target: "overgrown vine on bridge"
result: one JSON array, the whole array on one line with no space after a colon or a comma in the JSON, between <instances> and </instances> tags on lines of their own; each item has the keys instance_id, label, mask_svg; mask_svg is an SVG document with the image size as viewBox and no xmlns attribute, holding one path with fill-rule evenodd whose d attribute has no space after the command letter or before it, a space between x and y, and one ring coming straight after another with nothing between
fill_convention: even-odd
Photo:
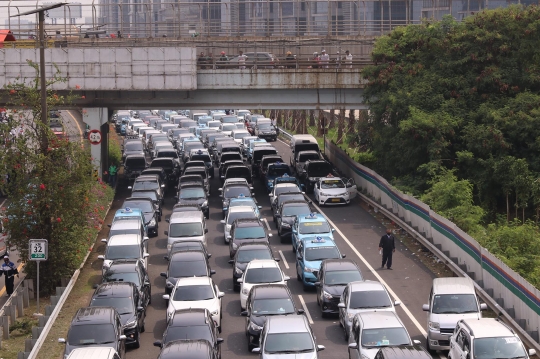
<instances>
[{"instance_id":1,"label":"overgrown vine on bridge","mask_svg":"<svg viewBox=\"0 0 540 359\"><path fill-rule=\"evenodd\" d=\"M107 185L94 181L92 174L93 168L89 150L82 145L79 137L73 142L55 135L51 129L50 113L41 114L39 69L36 63L28 61L28 65L35 70L35 77L17 79L4 87L4 93L8 96L7 119L0 123L0 132L2 140L0 147L0 188L8 194L8 205L0 209L4 228L9 237L9 246L19 252L19 256L24 260L28 257L28 240L43 238L49 241L49 259L41 264L40 281L43 292L51 291L58 284L61 277L69 277L80 264L89 247L104 215L106 204L112 197L112 191ZM51 88L66 81L57 68L53 77L47 80L47 109L54 110L71 105L76 98L72 93L64 96ZM35 262L30 262L24 267L30 278L35 278ZM67 132L63 119L54 119L60 131ZM48 146L42 146L42 134L47 134Z\"/></svg>"}]
</instances>

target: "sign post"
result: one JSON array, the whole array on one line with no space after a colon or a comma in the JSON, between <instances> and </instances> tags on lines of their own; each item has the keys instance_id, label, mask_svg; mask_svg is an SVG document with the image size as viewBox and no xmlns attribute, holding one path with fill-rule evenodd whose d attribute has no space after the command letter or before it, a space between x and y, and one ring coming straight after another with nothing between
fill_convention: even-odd
<instances>
[{"instance_id":1,"label":"sign post","mask_svg":"<svg viewBox=\"0 0 540 359\"><path fill-rule=\"evenodd\" d=\"M39 301L40 289L39 283L40 277L39 272L40 266L40 262L48 260L48 241L45 239L29 239L29 261L36 261L37 269L37 304L36 315L40 315Z\"/></svg>"}]
</instances>

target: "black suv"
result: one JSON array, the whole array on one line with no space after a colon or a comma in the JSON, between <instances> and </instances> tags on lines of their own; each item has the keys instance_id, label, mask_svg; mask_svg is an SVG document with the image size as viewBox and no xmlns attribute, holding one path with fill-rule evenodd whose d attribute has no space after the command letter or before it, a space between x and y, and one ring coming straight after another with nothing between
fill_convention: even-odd
<instances>
[{"instance_id":1,"label":"black suv","mask_svg":"<svg viewBox=\"0 0 540 359\"><path fill-rule=\"evenodd\" d=\"M155 175L159 176L161 183L167 183L169 180L164 168L155 166L151 167L153 168L147 168L141 172L141 175Z\"/></svg>"},{"instance_id":2,"label":"black suv","mask_svg":"<svg viewBox=\"0 0 540 359\"><path fill-rule=\"evenodd\" d=\"M305 313L303 309L297 309L292 295L286 284L267 284L252 287L246 301L246 310L240 313L242 316L246 316L246 335L248 338L248 350L250 351L254 348L259 346L259 342L260 334L268 316L283 315L292 315Z\"/></svg>"},{"instance_id":3,"label":"black suv","mask_svg":"<svg viewBox=\"0 0 540 359\"><path fill-rule=\"evenodd\" d=\"M121 208L135 208L140 209L143 213L147 230L149 236L158 236L158 222L160 222L162 214L160 205L156 203L152 198L148 197L128 197L124 202Z\"/></svg>"},{"instance_id":4,"label":"black suv","mask_svg":"<svg viewBox=\"0 0 540 359\"><path fill-rule=\"evenodd\" d=\"M126 156L123 164L124 170L124 178L126 182L130 182L136 179L147 166L146 158L145 155L139 155L130 155Z\"/></svg>"},{"instance_id":5,"label":"black suv","mask_svg":"<svg viewBox=\"0 0 540 359\"><path fill-rule=\"evenodd\" d=\"M347 259L327 259L322 261L320 269L317 275L317 280L315 283L317 294L317 302L321 309L323 318L330 314L339 314L338 304L340 303L340 298L347 284L354 281L360 281L364 280L360 270L354 261Z\"/></svg>"},{"instance_id":6,"label":"black suv","mask_svg":"<svg viewBox=\"0 0 540 359\"><path fill-rule=\"evenodd\" d=\"M209 341L203 339L191 340L180 339L178 340L170 341L163 347L157 359L178 359L179 357L186 358L209 359L219 359L214 349Z\"/></svg>"},{"instance_id":7,"label":"black suv","mask_svg":"<svg viewBox=\"0 0 540 359\"><path fill-rule=\"evenodd\" d=\"M328 162L324 160L309 160L305 162L305 163L301 173L298 174L300 180L304 185L307 193L313 193L314 187L316 182L322 177L326 177L330 174L335 175L332 165Z\"/></svg>"},{"instance_id":8,"label":"black suv","mask_svg":"<svg viewBox=\"0 0 540 359\"><path fill-rule=\"evenodd\" d=\"M255 241L260 242L269 243L269 238L273 234L268 234L264 225L261 220L257 219L239 218L232 223L230 232L232 237L229 240L229 250L230 258L234 257L238 248L241 244Z\"/></svg>"},{"instance_id":9,"label":"black suv","mask_svg":"<svg viewBox=\"0 0 540 359\"><path fill-rule=\"evenodd\" d=\"M178 160L172 157L157 157L159 158L154 158L150 164L149 168L163 168L167 175L168 184L174 186L177 181L181 171L180 164Z\"/></svg>"},{"instance_id":10,"label":"black suv","mask_svg":"<svg viewBox=\"0 0 540 359\"><path fill-rule=\"evenodd\" d=\"M129 155L143 155L143 157L145 153L144 144L141 139L137 136L135 137L137 138L130 139L132 138L128 139L125 140L123 145L122 146L122 159L124 159Z\"/></svg>"},{"instance_id":11,"label":"black suv","mask_svg":"<svg viewBox=\"0 0 540 359\"><path fill-rule=\"evenodd\" d=\"M105 272L102 277L102 283L113 282L127 282L135 284L138 290L141 301L143 307L147 307L147 305L151 304L151 285L148 274L142 261L137 259L117 259L112 261L112 262Z\"/></svg>"},{"instance_id":12,"label":"black suv","mask_svg":"<svg viewBox=\"0 0 540 359\"><path fill-rule=\"evenodd\" d=\"M90 346L96 346L113 347L121 358L125 358L125 341L126 337L123 332L123 328L120 317L115 308L109 307L85 307L78 310L73 318L67 335L67 339L61 338L57 339L61 343L65 343L64 356L65 359L73 349Z\"/></svg>"},{"instance_id":13,"label":"black suv","mask_svg":"<svg viewBox=\"0 0 540 359\"><path fill-rule=\"evenodd\" d=\"M254 129L254 135L259 137L260 138L265 139L268 141L276 141L278 133L277 132L276 127L269 123L260 123L262 124L257 124Z\"/></svg>"},{"instance_id":14,"label":"black suv","mask_svg":"<svg viewBox=\"0 0 540 359\"><path fill-rule=\"evenodd\" d=\"M201 175L204 181L204 186L207 193L209 196L211 193L211 191L209 183L209 178L208 171L205 166L197 166L195 167L189 167L184 169L183 175L192 175L196 174Z\"/></svg>"},{"instance_id":15,"label":"black suv","mask_svg":"<svg viewBox=\"0 0 540 359\"><path fill-rule=\"evenodd\" d=\"M165 288L166 294L170 294L178 279L186 277L202 277L206 276L208 277L216 273L214 270L210 270L210 268L207 256L203 251L183 251L181 252L177 252L170 256L167 272L161 272L160 276L166 278L166 283Z\"/></svg>"},{"instance_id":16,"label":"black suv","mask_svg":"<svg viewBox=\"0 0 540 359\"><path fill-rule=\"evenodd\" d=\"M202 339L208 342L213 349L215 358L221 359L221 350L220 345L224 340L218 337L218 328L207 309L197 308L185 309L177 310L170 319L164 333L162 341L155 341L153 346L161 347L165 346L170 342L182 339L182 341L191 340L198 340ZM177 352L175 358L179 358Z\"/></svg>"},{"instance_id":17,"label":"black suv","mask_svg":"<svg viewBox=\"0 0 540 359\"><path fill-rule=\"evenodd\" d=\"M273 214L273 220L277 225L277 221L276 214L282 203L286 201L293 201L291 200L300 201L305 201L304 193L300 192L286 192L279 194L276 199L275 197L271 202L271 207ZM307 202L310 203L312 202Z\"/></svg>"},{"instance_id":18,"label":"black suv","mask_svg":"<svg viewBox=\"0 0 540 359\"><path fill-rule=\"evenodd\" d=\"M220 178L222 182L223 183L226 179L231 178L241 178L246 179L246 180L250 185L252 182L252 177L251 172L248 166L241 164L243 165L235 165L237 164L228 166L224 176Z\"/></svg>"},{"instance_id":19,"label":"black suv","mask_svg":"<svg viewBox=\"0 0 540 359\"><path fill-rule=\"evenodd\" d=\"M175 198L178 204L186 205L195 204L199 206L203 212L206 219L209 219L209 210L208 199L207 194L204 187L198 184L187 183L179 185L178 193Z\"/></svg>"},{"instance_id":20,"label":"black suv","mask_svg":"<svg viewBox=\"0 0 540 359\"><path fill-rule=\"evenodd\" d=\"M233 287L235 291L240 291L240 283L237 282L238 278L242 277L244 272L247 265L251 260L258 259L274 259L278 262L278 259L273 257L273 255L268 243L262 242L251 242L247 243L244 243L239 246L233 259L229 260L229 264L233 264L233 276L232 274Z\"/></svg>"},{"instance_id":21,"label":"black suv","mask_svg":"<svg viewBox=\"0 0 540 359\"><path fill-rule=\"evenodd\" d=\"M98 307L109 306L115 308L120 316L121 321L126 339L126 344L131 344L136 348L140 348L140 333L144 332L145 328L146 304L135 284L130 282L110 282L99 285L96 289L90 301L89 307Z\"/></svg>"},{"instance_id":22,"label":"black suv","mask_svg":"<svg viewBox=\"0 0 540 359\"><path fill-rule=\"evenodd\" d=\"M277 211L275 215L278 232L281 242L283 242L290 237L291 233L291 229L294 222L297 216L302 215L309 215L311 211L309 204L304 200L295 200L291 201L286 201L281 204Z\"/></svg>"}]
</instances>

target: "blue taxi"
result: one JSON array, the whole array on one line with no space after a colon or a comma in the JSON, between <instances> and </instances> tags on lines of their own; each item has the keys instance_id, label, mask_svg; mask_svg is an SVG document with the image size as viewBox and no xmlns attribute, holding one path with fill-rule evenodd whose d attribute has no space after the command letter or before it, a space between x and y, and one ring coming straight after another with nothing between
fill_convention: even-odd
<instances>
[{"instance_id":1,"label":"blue taxi","mask_svg":"<svg viewBox=\"0 0 540 359\"><path fill-rule=\"evenodd\" d=\"M144 229L147 234L148 234L148 230L145 219L144 214L140 209L136 208L133 208L128 207L121 209L117 210L113 218L112 223L116 221L128 219L140 218L142 223L144 224ZM107 226L111 227L111 223Z\"/></svg>"},{"instance_id":2,"label":"blue taxi","mask_svg":"<svg viewBox=\"0 0 540 359\"><path fill-rule=\"evenodd\" d=\"M290 177L291 173L289 165L280 161L278 161L273 163L269 164L267 169L264 173L264 177L263 181L266 185L268 193L270 193L274 186L274 180L279 177L285 176ZM293 176L289 178L294 178Z\"/></svg>"},{"instance_id":3,"label":"blue taxi","mask_svg":"<svg viewBox=\"0 0 540 359\"><path fill-rule=\"evenodd\" d=\"M346 256L341 254L333 239L327 236L311 236L303 239L299 244L297 249L296 266L297 278L302 282L304 290L314 287L314 283L317 282L318 271L320 270L321 262L326 259L338 259L343 258Z\"/></svg>"},{"instance_id":4,"label":"blue taxi","mask_svg":"<svg viewBox=\"0 0 540 359\"><path fill-rule=\"evenodd\" d=\"M330 225L324 216L318 213L310 213L309 215L297 217L293 224L291 238L294 253L297 249L302 240L306 238L310 238L315 236L328 237L333 240L333 235L334 229Z\"/></svg>"},{"instance_id":5,"label":"blue taxi","mask_svg":"<svg viewBox=\"0 0 540 359\"><path fill-rule=\"evenodd\" d=\"M293 183L297 185L302 191L305 191L304 184L301 183L296 177L286 174L282 176L274 178L272 185L272 188L276 186L277 184L282 183Z\"/></svg>"},{"instance_id":6,"label":"blue taxi","mask_svg":"<svg viewBox=\"0 0 540 359\"><path fill-rule=\"evenodd\" d=\"M229 208L237 206L248 206L252 207L254 211L257 216L257 218L260 218L260 209L262 209L262 206L257 205L254 198L250 197L246 197L244 194L240 194L237 198L232 198L229 202Z\"/></svg>"}]
</instances>

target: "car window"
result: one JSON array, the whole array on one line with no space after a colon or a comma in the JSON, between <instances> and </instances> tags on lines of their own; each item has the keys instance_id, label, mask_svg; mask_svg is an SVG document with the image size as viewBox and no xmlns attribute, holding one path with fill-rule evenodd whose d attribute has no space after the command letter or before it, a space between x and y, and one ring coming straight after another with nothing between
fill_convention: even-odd
<instances>
[{"instance_id":1,"label":"car window","mask_svg":"<svg viewBox=\"0 0 540 359\"><path fill-rule=\"evenodd\" d=\"M179 340L181 339L186 340L193 339L191 340L203 339L207 340L211 343L213 343L213 337L209 325L201 325L197 326L192 324L192 326L180 327L168 327L166 335L164 339L164 344L174 340Z\"/></svg>"},{"instance_id":2,"label":"car window","mask_svg":"<svg viewBox=\"0 0 540 359\"><path fill-rule=\"evenodd\" d=\"M324 284L329 285L344 285L351 282L363 280L363 279L359 271L355 270L350 270L344 271L340 270L338 271L326 271L324 278Z\"/></svg>"},{"instance_id":3,"label":"car window","mask_svg":"<svg viewBox=\"0 0 540 359\"><path fill-rule=\"evenodd\" d=\"M225 190L224 197L226 198L230 198L237 197L241 195L243 195L247 197L251 197L251 192L249 188L245 186L227 186Z\"/></svg>"},{"instance_id":4,"label":"car window","mask_svg":"<svg viewBox=\"0 0 540 359\"><path fill-rule=\"evenodd\" d=\"M227 224L232 225L233 221L240 218L252 219L254 219L256 218L256 214L252 211L248 211L250 212L233 212L228 214L227 220Z\"/></svg>"},{"instance_id":5,"label":"car window","mask_svg":"<svg viewBox=\"0 0 540 359\"><path fill-rule=\"evenodd\" d=\"M142 285L141 284L140 278L138 273L136 272L120 272L108 271L104 277L104 281L109 282L119 281L120 282L129 282L133 283L138 286Z\"/></svg>"},{"instance_id":6,"label":"car window","mask_svg":"<svg viewBox=\"0 0 540 359\"><path fill-rule=\"evenodd\" d=\"M192 261L186 262L188 261L178 260L170 263L169 272L169 276L177 278L184 277L203 276L207 276L207 266L205 260Z\"/></svg>"},{"instance_id":7,"label":"car window","mask_svg":"<svg viewBox=\"0 0 540 359\"><path fill-rule=\"evenodd\" d=\"M169 231L169 237L185 237L202 236L203 232L202 223L171 223Z\"/></svg>"},{"instance_id":8,"label":"car window","mask_svg":"<svg viewBox=\"0 0 540 359\"><path fill-rule=\"evenodd\" d=\"M319 221L321 222L305 222L299 223L299 233L302 234L312 234L330 232L330 228L327 222Z\"/></svg>"},{"instance_id":9,"label":"car window","mask_svg":"<svg viewBox=\"0 0 540 359\"><path fill-rule=\"evenodd\" d=\"M141 258L142 253L141 252L141 247L137 243L132 245L119 245L107 246L105 257L109 260L116 259L134 259Z\"/></svg>"},{"instance_id":10,"label":"car window","mask_svg":"<svg viewBox=\"0 0 540 359\"><path fill-rule=\"evenodd\" d=\"M235 229L234 236L235 239L255 239L266 238L266 234L263 227L241 227Z\"/></svg>"},{"instance_id":11,"label":"car window","mask_svg":"<svg viewBox=\"0 0 540 359\"><path fill-rule=\"evenodd\" d=\"M436 314L453 314L474 313L478 312L478 308L476 300L476 296L473 294L448 294L446 295L435 295L434 298L432 308L432 312Z\"/></svg>"},{"instance_id":12,"label":"car window","mask_svg":"<svg viewBox=\"0 0 540 359\"><path fill-rule=\"evenodd\" d=\"M90 303L90 306L107 306L115 308L118 312L119 315L130 314L134 312L133 301L133 297L99 297L99 292L97 297L93 297Z\"/></svg>"},{"instance_id":13,"label":"car window","mask_svg":"<svg viewBox=\"0 0 540 359\"><path fill-rule=\"evenodd\" d=\"M176 288L175 293L173 299L175 301L197 301L213 299L214 297L214 293L211 285L191 285L189 286L181 286Z\"/></svg>"},{"instance_id":14,"label":"car window","mask_svg":"<svg viewBox=\"0 0 540 359\"><path fill-rule=\"evenodd\" d=\"M184 188L180 190L179 197L181 199L193 199L204 198L205 196L205 192L203 188L199 188L195 187L197 188Z\"/></svg>"},{"instance_id":15,"label":"car window","mask_svg":"<svg viewBox=\"0 0 540 359\"><path fill-rule=\"evenodd\" d=\"M252 314L259 315L287 314L295 312L294 306L290 298L271 298L267 299L257 299L253 301L252 308Z\"/></svg>"},{"instance_id":16,"label":"car window","mask_svg":"<svg viewBox=\"0 0 540 359\"><path fill-rule=\"evenodd\" d=\"M362 340L362 346L367 347L389 346L408 345L410 342L407 332L404 328L379 328L375 329L364 329L362 332L361 342Z\"/></svg>"},{"instance_id":17,"label":"car window","mask_svg":"<svg viewBox=\"0 0 540 359\"><path fill-rule=\"evenodd\" d=\"M376 291L374 290L372 291L353 291L350 296L349 308L354 309L381 308L391 307L392 305L391 301L386 291L380 290Z\"/></svg>"},{"instance_id":18,"label":"car window","mask_svg":"<svg viewBox=\"0 0 540 359\"><path fill-rule=\"evenodd\" d=\"M241 263L247 263L255 259L272 259L272 256L268 249L255 249L245 250L239 249L237 255L236 262Z\"/></svg>"},{"instance_id":19,"label":"car window","mask_svg":"<svg viewBox=\"0 0 540 359\"><path fill-rule=\"evenodd\" d=\"M282 209L282 216L294 216L303 215L307 215L312 212L307 204L305 205L294 205L284 206Z\"/></svg>"},{"instance_id":20,"label":"car window","mask_svg":"<svg viewBox=\"0 0 540 359\"><path fill-rule=\"evenodd\" d=\"M269 283L278 282L282 281L282 277L281 272L279 268L273 267L275 268L252 268L248 269L245 279L245 283L254 283L252 284L261 283Z\"/></svg>"},{"instance_id":21,"label":"car window","mask_svg":"<svg viewBox=\"0 0 540 359\"><path fill-rule=\"evenodd\" d=\"M345 188L345 185L342 180L336 180L323 180L320 182L321 188L322 189L332 189Z\"/></svg>"},{"instance_id":22,"label":"car window","mask_svg":"<svg viewBox=\"0 0 540 359\"><path fill-rule=\"evenodd\" d=\"M269 354L286 353L294 353L309 352L314 350L313 341L310 333L306 332L304 333L269 333L265 339L264 351Z\"/></svg>"},{"instance_id":23,"label":"car window","mask_svg":"<svg viewBox=\"0 0 540 359\"><path fill-rule=\"evenodd\" d=\"M82 345L103 344L116 341L115 329L113 324L96 324L80 325L72 326L69 331L68 336L67 342L71 345L77 346Z\"/></svg>"},{"instance_id":24,"label":"car window","mask_svg":"<svg viewBox=\"0 0 540 359\"><path fill-rule=\"evenodd\" d=\"M517 337L512 336L508 337L482 338L474 339L473 346L474 358L479 359L500 358L504 359L517 358L527 358L527 355L520 340ZM468 343L468 338L464 338L464 348L466 340ZM469 351L471 350L463 349Z\"/></svg>"},{"instance_id":25,"label":"car window","mask_svg":"<svg viewBox=\"0 0 540 359\"><path fill-rule=\"evenodd\" d=\"M341 257L336 247L332 246L326 247L314 247L306 248L305 253L305 261L318 261L326 259L336 259Z\"/></svg>"},{"instance_id":26,"label":"car window","mask_svg":"<svg viewBox=\"0 0 540 359\"><path fill-rule=\"evenodd\" d=\"M124 202L124 208L127 207L140 209L141 211L145 213L154 212L154 208L152 203L148 201L129 200L131 201L128 201Z\"/></svg>"}]
</instances>

